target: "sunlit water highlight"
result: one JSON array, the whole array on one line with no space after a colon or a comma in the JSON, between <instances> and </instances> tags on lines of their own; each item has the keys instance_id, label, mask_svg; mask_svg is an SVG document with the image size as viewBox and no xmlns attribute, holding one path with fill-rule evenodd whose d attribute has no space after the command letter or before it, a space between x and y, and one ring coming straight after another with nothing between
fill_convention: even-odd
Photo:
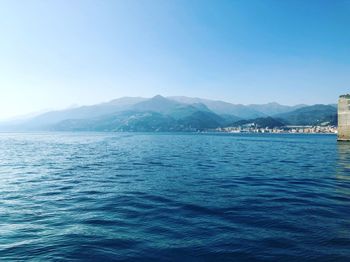
<instances>
[{"instance_id":1,"label":"sunlit water highlight","mask_svg":"<svg viewBox=\"0 0 350 262\"><path fill-rule=\"evenodd\" d=\"M102 261L125 260L136 261L255 261L287 261L291 260L340 261L350 261L350 143L337 143L334 135L226 135L204 134L145 134L115 133L45 133L41 134L0 134L0 260L9 261L47 260Z\"/></svg>"}]
</instances>

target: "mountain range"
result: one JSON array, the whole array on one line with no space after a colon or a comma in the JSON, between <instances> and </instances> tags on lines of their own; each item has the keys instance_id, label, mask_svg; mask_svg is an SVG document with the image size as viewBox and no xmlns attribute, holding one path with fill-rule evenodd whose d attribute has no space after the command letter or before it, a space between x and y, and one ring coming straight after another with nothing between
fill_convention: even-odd
<instances>
[{"instance_id":1,"label":"mountain range","mask_svg":"<svg viewBox=\"0 0 350 262\"><path fill-rule=\"evenodd\" d=\"M109 102L90 106L84 106L57 111L51 111L29 118L13 121L4 122L0 124L0 131L139 131L143 132L152 131L193 131L213 129L220 127L234 126L253 123L261 127L274 127L288 125L337 125L337 112L336 105L305 105L287 106L276 103L244 105L240 104L234 104L222 101L180 96L165 97L158 95L152 98L130 97L125 97L113 100Z\"/></svg>"}]
</instances>

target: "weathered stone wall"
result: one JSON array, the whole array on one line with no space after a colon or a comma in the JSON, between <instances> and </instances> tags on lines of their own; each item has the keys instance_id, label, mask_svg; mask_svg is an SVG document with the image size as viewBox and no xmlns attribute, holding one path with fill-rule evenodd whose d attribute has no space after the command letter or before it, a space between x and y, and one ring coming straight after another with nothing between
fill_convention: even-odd
<instances>
[{"instance_id":1,"label":"weathered stone wall","mask_svg":"<svg viewBox=\"0 0 350 262\"><path fill-rule=\"evenodd\" d=\"M338 140L343 141L350 141L350 95L344 95L346 96L342 96L339 98L338 109Z\"/></svg>"}]
</instances>

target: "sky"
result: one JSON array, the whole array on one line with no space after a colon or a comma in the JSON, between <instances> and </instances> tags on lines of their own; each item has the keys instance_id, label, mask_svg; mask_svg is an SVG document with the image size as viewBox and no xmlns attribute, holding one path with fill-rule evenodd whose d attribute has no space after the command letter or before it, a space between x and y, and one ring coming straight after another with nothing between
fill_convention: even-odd
<instances>
[{"instance_id":1,"label":"sky","mask_svg":"<svg viewBox=\"0 0 350 262\"><path fill-rule=\"evenodd\" d=\"M151 97L158 94L165 96L178 95L215 99L242 104L276 102L289 105L301 104L336 103L339 94L350 93L350 0L283 0L166 0L81 0L0 0L0 119L48 109L60 109L76 105L94 104L125 96Z\"/></svg>"}]
</instances>

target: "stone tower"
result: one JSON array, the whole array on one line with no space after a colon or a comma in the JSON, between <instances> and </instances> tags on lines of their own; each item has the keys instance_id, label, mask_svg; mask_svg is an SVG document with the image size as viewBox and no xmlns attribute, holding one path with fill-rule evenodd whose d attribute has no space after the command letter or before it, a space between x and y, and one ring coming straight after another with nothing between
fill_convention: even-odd
<instances>
[{"instance_id":1,"label":"stone tower","mask_svg":"<svg viewBox=\"0 0 350 262\"><path fill-rule=\"evenodd\" d=\"M344 95L340 96L338 106L338 140L341 141L350 141L350 94L346 95Z\"/></svg>"}]
</instances>

